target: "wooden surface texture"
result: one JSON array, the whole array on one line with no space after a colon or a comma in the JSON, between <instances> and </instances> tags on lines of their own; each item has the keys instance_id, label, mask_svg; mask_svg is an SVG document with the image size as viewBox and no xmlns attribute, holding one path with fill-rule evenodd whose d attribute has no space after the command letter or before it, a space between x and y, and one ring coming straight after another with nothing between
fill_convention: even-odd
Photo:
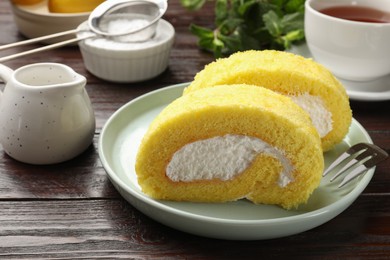
<instances>
[{"instance_id":1,"label":"wooden surface texture","mask_svg":"<svg viewBox=\"0 0 390 260\"><path fill-rule=\"evenodd\" d=\"M160 224L142 214L120 196L110 182L99 159L97 147L100 132L105 122L118 108L142 94L169 85L191 81L196 73L208 63L214 60L213 56L198 49L195 37L190 34L188 27L191 22L212 27L213 23L213 11L211 7L198 12L190 12L182 8L178 0L170 0L166 19L175 27L176 37L167 70L155 79L133 84L117 84L97 79L85 69L78 46L70 46L9 61L3 64L15 69L27 64L42 62L56 62L66 64L88 79L87 89L96 115L96 131L93 143L89 149L77 158L61 164L46 166L37 166L20 163L7 156L0 145L0 259L40 258L61 259L100 259L123 258L148 259L160 258L187 259L256 259L300 257L304 259L390 259L390 160L380 165L368 187L348 209L332 220L318 227L303 233L279 239L256 241L230 241L204 238L184 233ZM390 101L378 102L366 102L350 101L354 116L368 132L375 143L390 152ZM23 40L14 22L9 1L0 0L0 45ZM0 52L1 56L32 48L28 46ZM5 87L0 83L0 90Z\"/></svg>"}]
</instances>

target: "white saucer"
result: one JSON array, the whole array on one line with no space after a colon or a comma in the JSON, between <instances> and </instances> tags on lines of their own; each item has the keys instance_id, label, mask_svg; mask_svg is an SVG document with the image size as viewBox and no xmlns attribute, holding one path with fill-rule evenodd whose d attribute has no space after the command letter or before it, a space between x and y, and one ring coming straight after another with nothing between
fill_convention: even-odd
<instances>
[{"instance_id":1,"label":"white saucer","mask_svg":"<svg viewBox=\"0 0 390 260\"><path fill-rule=\"evenodd\" d=\"M366 101L383 101L390 100L390 74L372 81L362 82L345 80L345 79L338 78L345 88L351 100ZM296 54L303 56L307 58L313 58L306 44L303 44L298 46L294 45L289 51Z\"/></svg>"}]
</instances>

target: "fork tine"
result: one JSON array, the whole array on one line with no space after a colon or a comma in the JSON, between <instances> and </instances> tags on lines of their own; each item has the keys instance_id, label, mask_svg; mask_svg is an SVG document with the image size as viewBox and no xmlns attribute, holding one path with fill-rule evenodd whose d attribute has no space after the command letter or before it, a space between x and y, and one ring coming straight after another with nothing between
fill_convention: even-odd
<instances>
[{"instance_id":1,"label":"fork tine","mask_svg":"<svg viewBox=\"0 0 390 260\"><path fill-rule=\"evenodd\" d=\"M379 163L387 159L388 155L386 151L377 146L373 144L363 143L359 143L349 148L346 152L342 154L343 161L345 161L351 158L349 162L342 167L342 169L337 172L336 175L329 180L332 181L342 174L349 170L349 172L338 186L340 188L342 187L357 177L363 174L375 166ZM341 160L337 159L331 166L335 167ZM327 170L324 175L331 171L332 170Z\"/></svg>"},{"instance_id":2,"label":"fork tine","mask_svg":"<svg viewBox=\"0 0 390 260\"><path fill-rule=\"evenodd\" d=\"M338 186L340 188L342 187L357 177L363 174L368 170L376 165L380 162L386 160L388 156L387 152L382 149L374 144L364 143L359 143L352 146L339 156L336 159L324 172L323 175L324 176L335 170L335 174L330 180L331 183L333 181L341 175L349 171L349 172L344 178Z\"/></svg>"},{"instance_id":3,"label":"fork tine","mask_svg":"<svg viewBox=\"0 0 390 260\"><path fill-rule=\"evenodd\" d=\"M379 163L387 159L388 155L386 151L375 145L371 144L364 144L367 148L367 150L362 153L358 156L355 159L361 163L361 164L352 171L346 175L346 176L343 180L339 185L338 187L341 188L352 180L354 179Z\"/></svg>"},{"instance_id":4,"label":"fork tine","mask_svg":"<svg viewBox=\"0 0 390 260\"><path fill-rule=\"evenodd\" d=\"M364 164L362 164L360 165L348 174L347 175L338 186L339 189L357 177L366 172L366 171L371 168L367 168Z\"/></svg>"},{"instance_id":5,"label":"fork tine","mask_svg":"<svg viewBox=\"0 0 390 260\"><path fill-rule=\"evenodd\" d=\"M357 145L352 146L338 157L328 168L324 171L323 176L325 176L330 172L337 166L348 160L349 158L352 159L358 156L358 155L368 149L366 148L368 147L362 147L361 144L357 144ZM344 166L342 170L344 170L345 167ZM355 153L355 157L354 155Z\"/></svg>"},{"instance_id":6,"label":"fork tine","mask_svg":"<svg viewBox=\"0 0 390 260\"><path fill-rule=\"evenodd\" d=\"M351 160L338 171L330 180L330 182L334 181L335 179L341 175L347 170L351 168L356 165L356 164L360 162L355 158Z\"/></svg>"},{"instance_id":7,"label":"fork tine","mask_svg":"<svg viewBox=\"0 0 390 260\"><path fill-rule=\"evenodd\" d=\"M333 162L332 163L328 168L324 171L323 176L325 176L330 172L338 165L346 160L350 157L350 155L347 150L346 152L343 153Z\"/></svg>"},{"instance_id":8,"label":"fork tine","mask_svg":"<svg viewBox=\"0 0 390 260\"><path fill-rule=\"evenodd\" d=\"M373 158L373 154L371 154L368 150L364 150L363 152L357 154L351 155L351 157L352 159L337 172L330 180L330 181L334 181L336 178L344 173L348 170L353 168L361 164L364 164L366 169L368 168L366 164L365 163L369 161L369 160Z\"/></svg>"}]
</instances>

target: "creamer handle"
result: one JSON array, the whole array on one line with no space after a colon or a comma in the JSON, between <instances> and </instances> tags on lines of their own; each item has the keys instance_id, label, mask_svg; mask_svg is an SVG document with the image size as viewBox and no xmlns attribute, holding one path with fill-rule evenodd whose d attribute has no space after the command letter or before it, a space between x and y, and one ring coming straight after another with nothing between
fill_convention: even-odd
<instances>
[{"instance_id":1,"label":"creamer handle","mask_svg":"<svg viewBox=\"0 0 390 260\"><path fill-rule=\"evenodd\" d=\"M11 78L12 74L13 74L13 70L6 66L2 64L0 64L0 80L6 84ZM0 89L0 102L1 100L2 92Z\"/></svg>"}]
</instances>

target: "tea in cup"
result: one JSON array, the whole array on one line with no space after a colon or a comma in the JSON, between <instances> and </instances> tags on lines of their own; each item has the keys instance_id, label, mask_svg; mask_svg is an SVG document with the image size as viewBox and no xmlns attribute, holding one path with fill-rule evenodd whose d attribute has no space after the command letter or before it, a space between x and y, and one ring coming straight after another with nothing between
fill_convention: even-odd
<instances>
[{"instance_id":1,"label":"tea in cup","mask_svg":"<svg viewBox=\"0 0 390 260\"><path fill-rule=\"evenodd\" d=\"M339 78L354 81L369 81L390 74L390 1L386 0L307 0L305 4L305 34L308 47L314 59L325 66Z\"/></svg>"}]
</instances>

